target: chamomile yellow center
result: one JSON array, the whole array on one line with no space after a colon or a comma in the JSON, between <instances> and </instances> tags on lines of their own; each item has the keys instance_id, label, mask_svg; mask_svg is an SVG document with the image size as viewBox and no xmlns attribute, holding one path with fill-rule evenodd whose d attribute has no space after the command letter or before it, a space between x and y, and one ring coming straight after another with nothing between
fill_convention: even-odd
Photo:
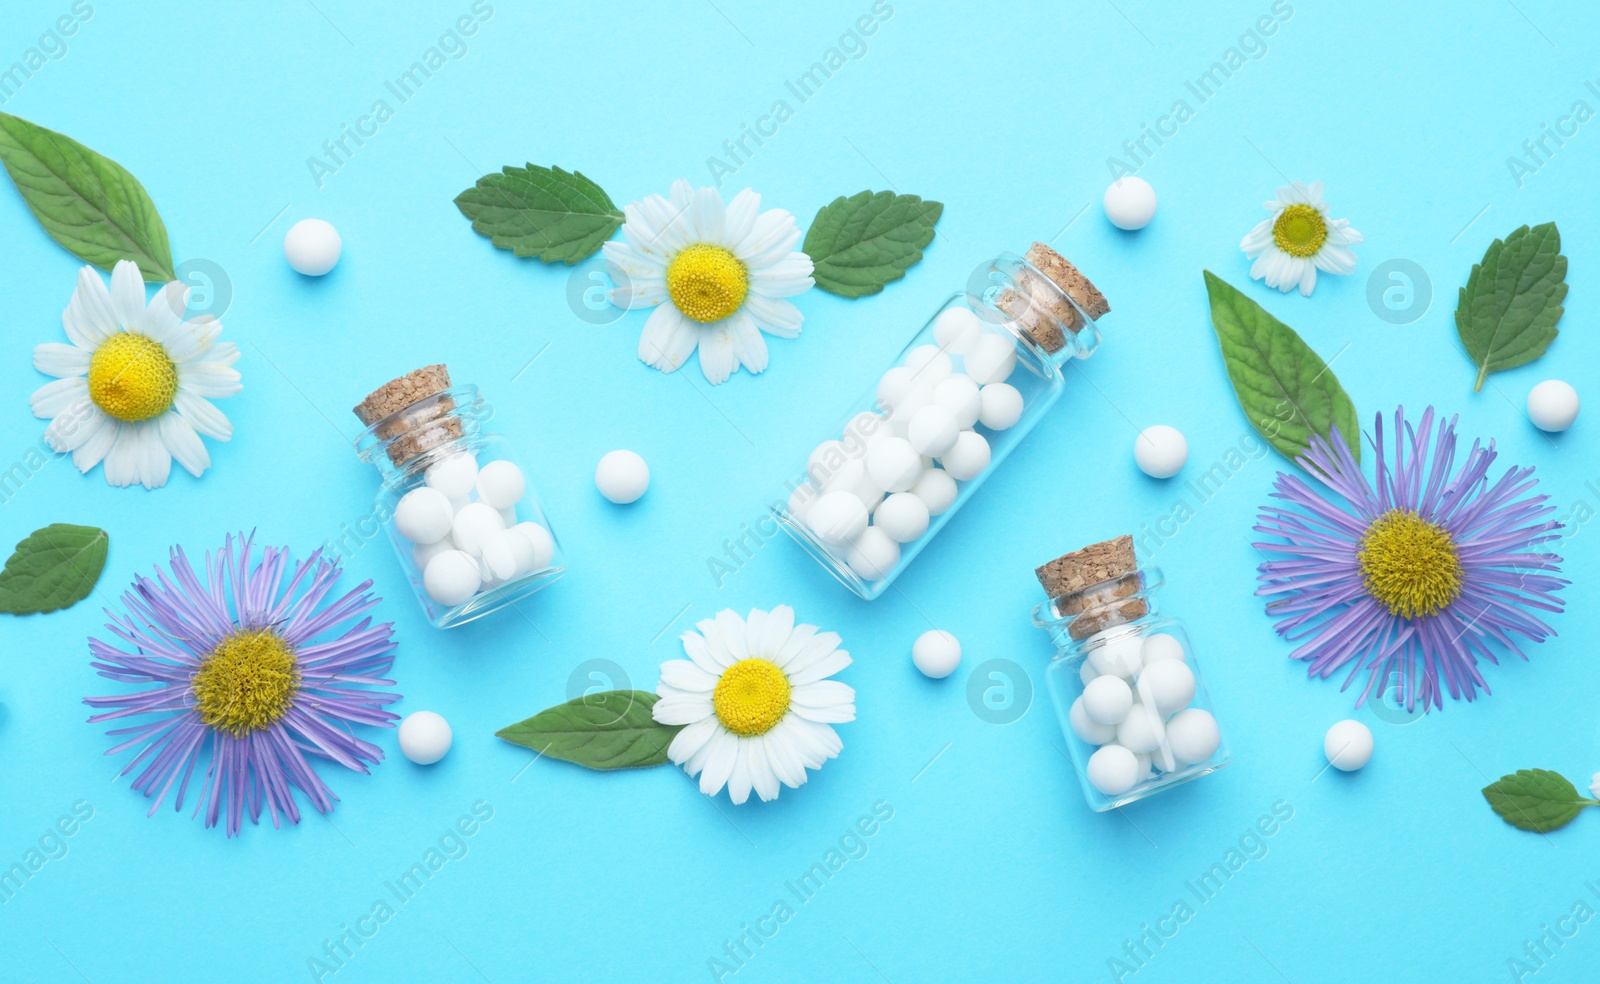
<instances>
[{"instance_id":1,"label":"chamomile yellow center","mask_svg":"<svg viewBox=\"0 0 1600 984\"><path fill-rule=\"evenodd\" d=\"M787 677L781 669L764 659L748 658L736 663L724 672L713 693L712 702L716 716L722 725L735 734L745 737L754 737L765 733L777 725L790 707L791 687Z\"/></svg>"},{"instance_id":2,"label":"chamomile yellow center","mask_svg":"<svg viewBox=\"0 0 1600 984\"><path fill-rule=\"evenodd\" d=\"M124 422L137 422L157 417L172 407L178 387L177 367L161 344L143 335L131 332L120 332L103 341L92 354L88 376L89 395L92 401L109 416Z\"/></svg>"},{"instance_id":3,"label":"chamomile yellow center","mask_svg":"<svg viewBox=\"0 0 1600 984\"><path fill-rule=\"evenodd\" d=\"M696 322L707 323L724 319L736 312L745 300L749 287L748 273L743 263L728 250L720 246L700 243L691 245L680 251L667 267L666 282L668 292L676 308L683 314Z\"/></svg>"},{"instance_id":4,"label":"chamomile yellow center","mask_svg":"<svg viewBox=\"0 0 1600 984\"><path fill-rule=\"evenodd\" d=\"M1273 238L1278 247L1292 256L1303 258L1315 255L1322 247L1327 237L1327 225L1322 213L1315 207L1302 203L1295 203L1285 207L1273 224Z\"/></svg>"},{"instance_id":5,"label":"chamomile yellow center","mask_svg":"<svg viewBox=\"0 0 1600 984\"><path fill-rule=\"evenodd\" d=\"M1375 520L1362 536L1357 555L1360 571L1368 592L1396 616L1414 618L1432 616L1456 599L1461 593L1463 570L1454 542L1446 530L1410 511L1390 510Z\"/></svg>"},{"instance_id":6,"label":"chamomile yellow center","mask_svg":"<svg viewBox=\"0 0 1600 984\"><path fill-rule=\"evenodd\" d=\"M192 679L191 687L202 723L212 728L228 732L237 737L271 726L287 713L300 686L299 669L291 647L278 633L270 629L239 630L224 639L206 657Z\"/></svg>"}]
</instances>

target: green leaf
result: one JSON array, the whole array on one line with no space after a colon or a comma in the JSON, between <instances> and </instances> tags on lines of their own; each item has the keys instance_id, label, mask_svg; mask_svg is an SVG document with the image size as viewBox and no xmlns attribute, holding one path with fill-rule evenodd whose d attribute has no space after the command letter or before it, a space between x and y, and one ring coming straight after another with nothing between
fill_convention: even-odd
<instances>
[{"instance_id":1,"label":"green leaf","mask_svg":"<svg viewBox=\"0 0 1600 984\"><path fill-rule=\"evenodd\" d=\"M43 613L69 607L88 595L99 579L107 557L108 535L99 528L64 524L53 524L36 531L20 542L0 573L0 611L15 614Z\"/></svg>"},{"instance_id":2,"label":"green leaf","mask_svg":"<svg viewBox=\"0 0 1600 984\"><path fill-rule=\"evenodd\" d=\"M1562 302L1567 292L1567 258L1560 253L1560 234L1553 222L1530 228L1524 224L1503 240L1496 239L1488 248L1481 262L1473 266L1466 286L1460 289L1455 319L1460 340L1478 370L1473 391L1480 391L1488 374L1525 364L1541 356L1559 332L1555 327L1563 313Z\"/></svg>"},{"instance_id":3,"label":"green leaf","mask_svg":"<svg viewBox=\"0 0 1600 984\"><path fill-rule=\"evenodd\" d=\"M496 247L513 251L519 257L534 256L546 262L563 261L571 265L596 252L624 222L624 215L600 187L580 173L529 164L524 168L508 167L480 178L475 187L464 191L454 199L461 212L472 221L473 230L490 238Z\"/></svg>"},{"instance_id":4,"label":"green leaf","mask_svg":"<svg viewBox=\"0 0 1600 984\"><path fill-rule=\"evenodd\" d=\"M655 722L651 709L659 697L651 692L634 690L618 690L586 695L550 708L523 721L496 732L497 737L588 768L602 770L649 767L667 763L667 748L681 728Z\"/></svg>"},{"instance_id":5,"label":"green leaf","mask_svg":"<svg viewBox=\"0 0 1600 984\"><path fill-rule=\"evenodd\" d=\"M0 112L0 159L35 217L50 236L80 259L108 271L121 259L136 261L146 281L163 283L176 279L166 228L147 192L135 177L117 163L63 135L14 116Z\"/></svg>"},{"instance_id":6,"label":"green leaf","mask_svg":"<svg viewBox=\"0 0 1600 984\"><path fill-rule=\"evenodd\" d=\"M1571 782L1552 770L1534 769L1517 771L1484 788L1482 792L1492 809L1506 822L1520 829L1543 833L1562 827L1576 817L1583 808L1600 804L1598 800L1581 797Z\"/></svg>"},{"instance_id":7,"label":"green leaf","mask_svg":"<svg viewBox=\"0 0 1600 984\"><path fill-rule=\"evenodd\" d=\"M906 270L922 258L922 250L934 239L934 226L942 214L943 204L910 195L864 191L848 198L840 197L820 209L807 232L802 249L813 260L815 285L836 295L853 298L879 293L886 284L904 276Z\"/></svg>"},{"instance_id":8,"label":"green leaf","mask_svg":"<svg viewBox=\"0 0 1600 984\"><path fill-rule=\"evenodd\" d=\"M1213 323L1232 385L1250 423L1276 449L1291 460L1308 450L1312 433L1330 439L1335 425L1356 461L1360 462L1360 432L1354 405L1327 364L1293 330L1225 281L1204 271Z\"/></svg>"}]
</instances>

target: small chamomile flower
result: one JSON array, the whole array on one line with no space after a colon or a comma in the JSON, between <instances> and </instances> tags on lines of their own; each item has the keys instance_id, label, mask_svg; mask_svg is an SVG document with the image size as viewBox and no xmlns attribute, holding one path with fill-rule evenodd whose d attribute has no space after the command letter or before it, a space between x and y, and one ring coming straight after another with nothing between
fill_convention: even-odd
<instances>
[{"instance_id":1,"label":"small chamomile flower","mask_svg":"<svg viewBox=\"0 0 1600 984\"><path fill-rule=\"evenodd\" d=\"M1347 219L1329 219L1327 203L1323 201L1323 181L1309 183L1298 182L1278 188L1275 199L1263 203L1270 216L1255 226L1241 242L1240 247L1254 261L1249 276L1285 293L1298 286L1302 296L1311 296L1319 270L1332 274L1348 274L1355 269L1356 256L1349 247L1364 241L1362 234L1350 227Z\"/></svg>"}]
</instances>

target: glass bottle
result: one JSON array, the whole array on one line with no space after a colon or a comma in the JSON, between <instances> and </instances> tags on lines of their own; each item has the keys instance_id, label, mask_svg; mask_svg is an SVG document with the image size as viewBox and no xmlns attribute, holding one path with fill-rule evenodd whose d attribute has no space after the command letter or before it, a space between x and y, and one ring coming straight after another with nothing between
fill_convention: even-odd
<instances>
[{"instance_id":1,"label":"glass bottle","mask_svg":"<svg viewBox=\"0 0 1600 984\"><path fill-rule=\"evenodd\" d=\"M824 442L816 446L790 483L788 501L769 507L782 528L851 591L868 601L881 595L1061 396L1066 361L1091 356L1101 341L1096 322L1110 307L1093 284L1051 248L1035 242L1024 257L1006 253L976 268L965 290L946 298Z\"/></svg>"},{"instance_id":2,"label":"glass bottle","mask_svg":"<svg viewBox=\"0 0 1600 984\"><path fill-rule=\"evenodd\" d=\"M1218 727L1192 642L1182 622L1160 612L1155 591L1165 582L1160 568L1147 567L1055 597L1033 609L1033 623L1049 632L1058 652L1045 671L1045 681L1085 796L1092 810L1107 811L1213 772L1230 762L1229 753ZM1120 717L1119 692L1131 695L1132 703ZM1086 704L1085 691L1093 684L1102 691ZM1131 775L1125 770L1127 754L1119 746L1136 760ZM1095 707L1111 725L1095 719L1088 707Z\"/></svg>"},{"instance_id":3,"label":"glass bottle","mask_svg":"<svg viewBox=\"0 0 1600 984\"><path fill-rule=\"evenodd\" d=\"M560 544L510 443L499 434L483 432L482 426L493 414L474 385L451 387L447 368L435 364L393 380L372 393L353 411L369 426L355 442L358 456L377 467L382 478L374 509L428 620L438 628L455 627L505 607L560 578L566 570Z\"/></svg>"}]
</instances>

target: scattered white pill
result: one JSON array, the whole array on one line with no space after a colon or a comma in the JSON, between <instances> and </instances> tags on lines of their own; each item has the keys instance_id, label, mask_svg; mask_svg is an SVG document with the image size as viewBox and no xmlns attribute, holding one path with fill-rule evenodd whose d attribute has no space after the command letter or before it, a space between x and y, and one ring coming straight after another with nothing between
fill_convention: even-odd
<instances>
[{"instance_id":1,"label":"scattered white pill","mask_svg":"<svg viewBox=\"0 0 1600 984\"><path fill-rule=\"evenodd\" d=\"M878 506L873 519L874 525L880 528L892 539L901 543L908 543L921 537L927 530L930 520L930 512L926 503L913 492L899 492L889 496Z\"/></svg>"},{"instance_id":2,"label":"scattered white pill","mask_svg":"<svg viewBox=\"0 0 1600 984\"><path fill-rule=\"evenodd\" d=\"M1114 741L1116 732L1115 726L1099 724L1090 717L1084 707L1081 695L1071 705L1068 716L1070 726L1077 737L1089 744L1102 745Z\"/></svg>"},{"instance_id":3,"label":"scattered white pill","mask_svg":"<svg viewBox=\"0 0 1600 984\"><path fill-rule=\"evenodd\" d=\"M958 429L971 429L979 419L982 407L980 388L972 379L964 374L955 374L935 385L934 402L949 411L957 424Z\"/></svg>"},{"instance_id":4,"label":"scattered white pill","mask_svg":"<svg viewBox=\"0 0 1600 984\"><path fill-rule=\"evenodd\" d=\"M937 457L946 453L954 446L962 429L958 427L954 415L942 405L935 403L921 409L910 421L907 438L912 447L921 455Z\"/></svg>"},{"instance_id":5,"label":"scattered white pill","mask_svg":"<svg viewBox=\"0 0 1600 984\"><path fill-rule=\"evenodd\" d=\"M983 425L993 430L1004 430L1013 426L1019 421L1024 409L1024 401L1019 391L1011 385L1002 382L985 385L980 392L980 411L978 419Z\"/></svg>"},{"instance_id":6,"label":"scattered white pill","mask_svg":"<svg viewBox=\"0 0 1600 984\"><path fill-rule=\"evenodd\" d=\"M465 500L474 487L479 471L477 463L472 454L464 451L457 451L428 466L424 474L424 481L427 486L438 490L453 502Z\"/></svg>"},{"instance_id":7,"label":"scattered white pill","mask_svg":"<svg viewBox=\"0 0 1600 984\"><path fill-rule=\"evenodd\" d=\"M649 469L643 458L631 450L614 450L601 457L595 473L595 483L602 495L614 504L629 504L640 498L648 488L650 477Z\"/></svg>"},{"instance_id":8,"label":"scattered white pill","mask_svg":"<svg viewBox=\"0 0 1600 984\"><path fill-rule=\"evenodd\" d=\"M1580 404L1578 395L1574 388L1564 381L1552 379L1540 382L1530 390L1527 400L1528 413L1534 425L1545 432L1559 432L1570 428L1579 412Z\"/></svg>"},{"instance_id":9,"label":"scattered white pill","mask_svg":"<svg viewBox=\"0 0 1600 984\"><path fill-rule=\"evenodd\" d=\"M1181 432L1169 425L1154 425L1143 430L1135 440L1135 457L1138 467L1148 476L1159 479L1165 479L1177 474L1186 463L1188 452L1187 442Z\"/></svg>"},{"instance_id":10,"label":"scattered white pill","mask_svg":"<svg viewBox=\"0 0 1600 984\"><path fill-rule=\"evenodd\" d=\"M450 533L454 510L448 497L436 489L423 486L412 490L400 499L395 509L394 518L396 530L409 541L418 544L429 544L437 542Z\"/></svg>"},{"instance_id":11,"label":"scattered white pill","mask_svg":"<svg viewBox=\"0 0 1600 984\"><path fill-rule=\"evenodd\" d=\"M974 478L987 468L991 459L991 449L986 439L974 431L966 430L961 432L952 448L939 458L939 463L955 480L964 481Z\"/></svg>"},{"instance_id":12,"label":"scattered white pill","mask_svg":"<svg viewBox=\"0 0 1600 984\"><path fill-rule=\"evenodd\" d=\"M498 510L484 502L473 502L466 505L456 512L450 536L457 548L475 557L481 556L484 545L492 535L505 529L504 519Z\"/></svg>"},{"instance_id":13,"label":"scattered white pill","mask_svg":"<svg viewBox=\"0 0 1600 984\"><path fill-rule=\"evenodd\" d=\"M1133 706L1133 693L1127 682L1115 676L1098 676L1087 684L1083 693L1084 707L1089 716L1098 723L1108 725L1117 725L1126 719Z\"/></svg>"},{"instance_id":14,"label":"scattered white pill","mask_svg":"<svg viewBox=\"0 0 1600 984\"><path fill-rule=\"evenodd\" d=\"M1107 674L1126 679L1132 678L1142 667L1141 651L1143 643L1137 634L1127 633L1108 637L1104 643L1090 650L1089 659L1100 674Z\"/></svg>"},{"instance_id":15,"label":"scattered white pill","mask_svg":"<svg viewBox=\"0 0 1600 984\"><path fill-rule=\"evenodd\" d=\"M1373 735L1367 725L1352 719L1346 719L1336 723L1327 730L1324 741L1325 757L1334 768L1347 772L1358 770L1370 761L1374 747Z\"/></svg>"},{"instance_id":16,"label":"scattered white pill","mask_svg":"<svg viewBox=\"0 0 1600 984\"><path fill-rule=\"evenodd\" d=\"M925 632L916 639L912 648L912 660L917 669L926 676L937 680L950 676L958 667L962 653L960 642L953 634L943 630L934 629Z\"/></svg>"},{"instance_id":17,"label":"scattered white pill","mask_svg":"<svg viewBox=\"0 0 1600 984\"><path fill-rule=\"evenodd\" d=\"M1126 792L1138 783L1140 776L1137 757L1131 749L1118 745L1105 745L1090 756L1086 769L1087 778L1096 789L1108 796L1116 796Z\"/></svg>"},{"instance_id":18,"label":"scattered white pill","mask_svg":"<svg viewBox=\"0 0 1600 984\"><path fill-rule=\"evenodd\" d=\"M834 545L843 545L855 540L867 528L868 512L854 492L839 490L823 493L812 505L808 512L806 522L813 532L826 543Z\"/></svg>"},{"instance_id":19,"label":"scattered white pill","mask_svg":"<svg viewBox=\"0 0 1600 984\"><path fill-rule=\"evenodd\" d=\"M446 755L452 746L453 734L448 722L440 715L431 711L418 711L407 716L400 724L398 730L398 742L403 755L417 765L428 765L438 762Z\"/></svg>"},{"instance_id":20,"label":"scattered white pill","mask_svg":"<svg viewBox=\"0 0 1600 984\"><path fill-rule=\"evenodd\" d=\"M1166 723L1166 738L1173 755L1180 764L1189 765L1203 762L1213 756L1220 744L1220 733L1214 717L1203 708L1190 707L1180 711Z\"/></svg>"},{"instance_id":21,"label":"scattered white pill","mask_svg":"<svg viewBox=\"0 0 1600 984\"><path fill-rule=\"evenodd\" d=\"M447 607L454 607L470 599L480 588L482 581L480 567L474 557L460 550L446 550L432 558L423 572L424 589L432 600Z\"/></svg>"},{"instance_id":22,"label":"scattered white pill","mask_svg":"<svg viewBox=\"0 0 1600 984\"><path fill-rule=\"evenodd\" d=\"M341 237L333 225L323 219L302 219L289 228L284 240L283 250L289 264L296 272L309 276L321 276L329 272L337 263L341 255L342 243Z\"/></svg>"},{"instance_id":23,"label":"scattered white pill","mask_svg":"<svg viewBox=\"0 0 1600 984\"><path fill-rule=\"evenodd\" d=\"M939 314L935 320L933 330L935 341L942 350L952 355L967 355L982 335L982 323L976 314L964 306L955 306L947 309Z\"/></svg>"},{"instance_id":24,"label":"scattered white pill","mask_svg":"<svg viewBox=\"0 0 1600 984\"><path fill-rule=\"evenodd\" d=\"M867 527L849 546L845 553L845 560L850 569L865 581L876 581L888 576L899 563L901 554L900 545L878 527Z\"/></svg>"},{"instance_id":25,"label":"scattered white pill","mask_svg":"<svg viewBox=\"0 0 1600 984\"><path fill-rule=\"evenodd\" d=\"M866 465L868 473L876 484L888 492L908 491L915 484L923 470L922 457L905 438L892 437L876 444L867 452Z\"/></svg>"},{"instance_id":26,"label":"scattered white pill","mask_svg":"<svg viewBox=\"0 0 1600 984\"><path fill-rule=\"evenodd\" d=\"M530 571L538 571L550 565L554 559L555 543L549 530L538 522L524 521L515 525L512 530L522 534L533 547L533 558L529 568Z\"/></svg>"},{"instance_id":27,"label":"scattered white pill","mask_svg":"<svg viewBox=\"0 0 1600 984\"><path fill-rule=\"evenodd\" d=\"M1161 719L1153 709L1142 704L1134 704L1129 710L1126 717L1117 725L1117 742L1134 752L1146 753L1155 751L1162 742L1163 729ZM1116 678L1101 677L1097 680Z\"/></svg>"},{"instance_id":28,"label":"scattered white pill","mask_svg":"<svg viewBox=\"0 0 1600 984\"><path fill-rule=\"evenodd\" d=\"M1153 219L1157 206L1156 195L1149 183L1137 176L1127 175L1113 182L1105 191L1102 204L1108 219L1117 228L1130 231L1144 228Z\"/></svg>"},{"instance_id":29,"label":"scattered white pill","mask_svg":"<svg viewBox=\"0 0 1600 984\"><path fill-rule=\"evenodd\" d=\"M1164 633L1158 633L1144 637L1141 646L1141 663L1147 668L1157 661L1171 659L1181 661L1186 657L1182 643L1174 636Z\"/></svg>"},{"instance_id":30,"label":"scattered white pill","mask_svg":"<svg viewBox=\"0 0 1600 984\"><path fill-rule=\"evenodd\" d=\"M1194 698L1196 690L1196 680L1193 672L1183 660L1159 659L1143 669L1137 680L1137 688L1144 702L1153 706L1161 715L1171 715L1188 706Z\"/></svg>"},{"instance_id":31,"label":"scattered white pill","mask_svg":"<svg viewBox=\"0 0 1600 984\"><path fill-rule=\"evenodd\" d=\"M914 382L931 387L952 375L953 369L953 361L950 355L945 353L937 345L925 344L914 348L906 355L905 366L912 370Z\"/></svg>"},{"instance_id":32,"label":"scattered white pill","mask_svg":"<svg viewBox=\"0 0 1600 984\"><path fill-rule=\"evenodd\" d=\"M1017 356L1013 339L1008 334L997 332L983 334L972 350L964 359L964 370L980 386L1003 382L1010 376L1015 367Z\"/></svg>"}]
</instances>

